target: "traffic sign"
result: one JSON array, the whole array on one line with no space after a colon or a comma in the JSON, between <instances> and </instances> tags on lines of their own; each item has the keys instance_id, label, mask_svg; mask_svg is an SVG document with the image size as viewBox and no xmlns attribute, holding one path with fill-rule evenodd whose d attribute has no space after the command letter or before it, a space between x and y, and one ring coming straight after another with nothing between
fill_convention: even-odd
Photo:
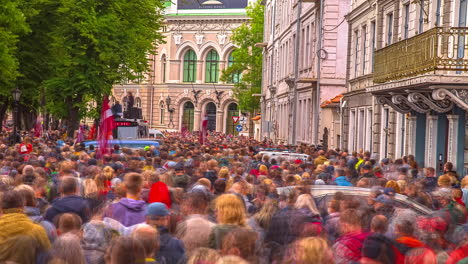
<instances>
[{"instance_id":1,"label":"traffic sign","mask_svg":"<svg viewBox=\"0 0 468 264\"><path fill-rule=\"evenodd\" d=\"M236 127L236 131L239 132L241 132L243 128L242 125L237 125Z\"/></svg>"},{"instance_id":2,"label":"traffic sign","mask_svg":"<svg viewBox=\"0 0 468 264\"><path fill-rule=\"evenodd\" d=\"M232 116L232 119L235 125L239 120L239 116Z\"/></svg>"},{"instance_id":3,"label":"traffic sign","mask_svg":"<svg viewBox=\"0 0 468 264\"><path fill-rule=\"evenodd\" d=\"M242 116L239 121L241 125L242 124L246 124L247 122L247 118L244 116Z\"/></svg>"}]
</instances>

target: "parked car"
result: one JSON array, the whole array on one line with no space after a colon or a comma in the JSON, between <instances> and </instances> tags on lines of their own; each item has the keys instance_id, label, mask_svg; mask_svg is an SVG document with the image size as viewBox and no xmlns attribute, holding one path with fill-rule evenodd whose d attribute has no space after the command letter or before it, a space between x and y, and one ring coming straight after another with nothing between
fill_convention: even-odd
<instances>
[{"instance_id":1,"label":"parked car","mask_svg":"<svg viewBox=\"0 0 468 264\"><path fill-rule=\"evenodd\" d=\"M301 153L297 153L285 151L260 151L259 154L265 155L269 156L270 160L274 158L278 160L280 158L290 161L296 160L300 160L307 161L309 157L309 155Z\"/></svg>"},{"instance_id":2,"label":"parked car","mask_svg":"<svg viewBox=\"0 0 468 264\"><path fill-rule=\"evenodd\" d=\"M111 146L118 145L122 148L138 149L142 149L147 146L151 147L152 146L159 147L160 143L156 141L144 140L109 140L108 145ZM93 145L96 149L100 146L99 145L98 141L87 141L83 143L87 148L91 145Z\"/></svg>"},{"instance_id":3,"label":"parked car","mask_svg":"<svg viewBox=\"0 0 468 264\"><path fill-rule=\"evenodd\" d=\"M165 138L165 136L160 130L154 129L149 129L149 138Z\"/></svg>"},{"instance_id":4,"label":"parked car","mask_svg":"<svg viewBox=\"0 0 468 264\"><path fill-rule=\"evenodd\" d=\"M342 192L345 196L357 198L356 200L362 203L362 204L367 203L367 199L372 190L369 188L352 187L331 185L311 185L311 192L319 209L326 210L328 202L330 201L337 192ZM433 214L433 210L411 199L404 195L396 194L394 198L394 206L397 208L408 208L420 215L429 215ZM277 192L279 195L283 195L287 196L297 187L293 186L283 187L277 188Z\"/></svg>"}]
</instances>

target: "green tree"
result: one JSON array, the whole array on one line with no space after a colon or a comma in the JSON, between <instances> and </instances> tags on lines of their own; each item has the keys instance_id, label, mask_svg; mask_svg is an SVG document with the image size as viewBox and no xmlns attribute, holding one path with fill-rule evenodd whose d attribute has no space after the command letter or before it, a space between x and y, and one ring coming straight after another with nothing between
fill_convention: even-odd
<instances>
[{"instance_id":1,"label":"green tree","mask_svg":"<svg viewBox=\"0 0 468 264\"><path fill-rule=\"evenodd\" d=\"M257 43L263 42L264 18L264 7L259 0L246 8L247 15L250 19L249 22L243 24L234 30L230 40L238 47L233 52L233 57L234 61L231 66L224 70L220 80L233 83L235 74L242 73L242 77L234 86L234 97L238 100L240 109L252 113L259 108L260 102L260 98L251 95L261 93L262 75L262 48L254 46Z\"/></svg>"},{"instance_id":2,"label":"green tree","mask_svg":"<svg viewBox=\"0 0 468 264\"><path fill-rule=\"evenodd\" d=\"M91 112L88 106L91 100L99 106L104 95L110 94L113 85L124 80L134 80L144 72L149 71L148 54L153 54L156 46L164 41L160 29L163 18L163 1L159 0L55 0L59 4L54 14L59 17L50 32L51 42L49 46L52 56L50 64L53 70L50 78L44 82L47 109L55 116L68 121L68 132L70 136L77 128L80 120Z\"/></svg>"},{"instance_id":3,"label":"green tree","mask_svg":"<svg viewBox=\"0 0 468 264\"><path fill-rule=\"evenodd\" d=\"M18 70L19 66L19 61L17 55L18 44L20 37L30 31L24 15L19 6L20 2L19 0L11 0L9 1L3 1L0 5L0 121L3 120L6 111L12 100L11 97L11 90L17 85L16 80L20 73Z\"/></svg>"}]
</instances>

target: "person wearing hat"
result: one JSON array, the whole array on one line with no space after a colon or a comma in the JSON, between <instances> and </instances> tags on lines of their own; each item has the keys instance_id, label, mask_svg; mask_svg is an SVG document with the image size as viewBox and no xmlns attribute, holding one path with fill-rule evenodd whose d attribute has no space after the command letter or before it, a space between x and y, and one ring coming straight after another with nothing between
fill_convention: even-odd
<instances>
[{"instance_id":1,"label":"person wearing hat","mask_svg":"<svg viewBox=\"0 0 468 264\"><path fill-rule=\"evenodd\" d=\"M395 210L393 205L394 203L393 198L392 200L391 196L384 194L382 194L378 196L379 197L373 199L375 203L373 205L374 209L377 214L379 214L383 215L389 219L393 216ZM391 195L392 191L393 190L387 190ZM388 189L392 189L390 188L385 188ZM394 190L393 193L394 195Z\"/></svg>"},{"instance_id":2,"label":"person wearing hat","mask_svg":"<svg viewBox=\"0 0 468 264\"><path fill-rule=\"evenodd\" d=\"M184 188L182 189L186 190L190 182L190 178L186 173L185 175L185 170L184 163L182 162L177 163L177 164L174 169L176 174L174 178L174 181L175 187Z\"/></svg>"},{"instance_id":3,"label":"person wearing hat","mask_svg":"<svg viewBox=\"0 0 468 264\"><path fill-rule=\"evenodd\" d=\"M186 258L185 253L185 249L183 243L178 239L174 237L170 234L168 229L170 218L170 213L167 207L164 203L156 202L148 205L146 209L146 223L151 226L157 228L159 234L160 240L160 248L156 258L158 261L168 263L179 263Z\"/></svg>"}]
</instances>

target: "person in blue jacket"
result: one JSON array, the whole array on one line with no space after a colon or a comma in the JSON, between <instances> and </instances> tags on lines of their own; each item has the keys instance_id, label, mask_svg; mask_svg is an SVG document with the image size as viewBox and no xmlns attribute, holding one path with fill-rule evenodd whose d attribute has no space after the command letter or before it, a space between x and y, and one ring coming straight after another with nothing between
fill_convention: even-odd
<instances>
[{"instance_id":1,"label":"person in blue jacket","mask_svg":"<svg viewBox=\"0 0 468 264\"><path fill-rule=\"evenodd\" d=\"M349 181L345 175L345 171L341 169L335 169L335 180L334 180L336 185L341 186L354 186Z\"/></svg>"}]
</instances>

